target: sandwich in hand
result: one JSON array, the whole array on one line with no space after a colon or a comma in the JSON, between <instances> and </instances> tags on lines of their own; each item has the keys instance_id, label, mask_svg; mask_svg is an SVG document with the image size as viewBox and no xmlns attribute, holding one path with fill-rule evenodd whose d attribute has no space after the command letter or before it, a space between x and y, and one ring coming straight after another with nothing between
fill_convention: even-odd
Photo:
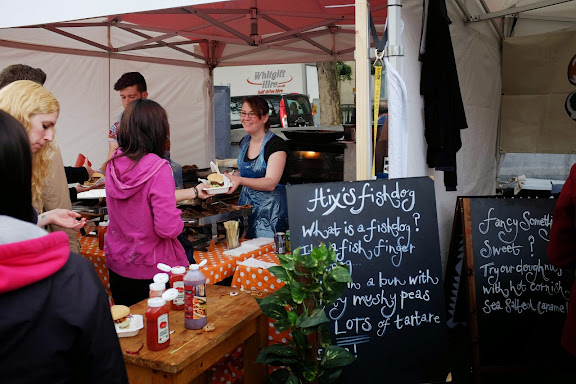
<instances>
[{"instance_id":1,"label":"sandwich in hand","mask_svg":"<svg viewBox=\"0 0 576 384\"><path fill-rule=\"evenodd\" d=\"M97 172L93 172L92 176L89 180L84 183L85 186L92 186L96 184L104 175L101 173Z\"/></svg>"},{"instance_id":2,"label":"sandwich in hand","mask_svg":"<svg viewBox=\"0 0 576 384\"><path fill-rule=\"evenodd\" d=\"M224 185L224 178L222 174L218 173L212 173L207 176L208 180L210 183L209 187L212 188L216 188L223 187Z\"/></svg>"},{"instance_id":3,"label":"sandwich in hand","mask_svg":"<svg viewBox=\"0 0 576 384\"><path fill-rule=\"evenodd\" d=\"M124 305L113 305L111 308L111 313L115 324L120 328L125 328L129 327L131 319L130 308Z\"/></svg>"}]
</instances>

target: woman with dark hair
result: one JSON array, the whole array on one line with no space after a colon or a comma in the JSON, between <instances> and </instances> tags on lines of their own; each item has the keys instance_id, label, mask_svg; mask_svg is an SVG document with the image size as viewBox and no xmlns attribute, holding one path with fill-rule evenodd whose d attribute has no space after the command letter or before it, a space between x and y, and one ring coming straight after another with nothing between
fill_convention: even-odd
<instances>
[{"instance_id":1,"label":"woman with dark hair","mask_svg":"<svg viewBox=\"0 0 576 384\"><path fill-rule=\"evenodd\" d=\"M183 223L180 210L176 207L175 186L170 163L163 158L169 130L168 120L165 110L156 102L146 99L138 99L129 103L124 111L118 136L119 147L106 165L106 192L108 211L110 220L104 248L110 273L110 286L115 303L129 306L147 298L149 294L149 285L157 271L157 263L163 263L172 266L187 266L189 263L184 250L177 237L183 231ZM206 197L205 191L195 189L196 196Z\"/></svg>"},{"instance_id":2,"label":"woman with dark hair","mask_svg":"<svg viewBox=\"0 0 576 384\"><path fill-rule=\"evenodd\" d=\"M29 141L26 132L18 121L4 111L0 110L0 179L6 185L11 186L11 188L1 188L2 194L2 199L0 199L0 214L12 217L19 220L30 222L34 222L35 215L32 206L32 189L31 185L32 175L32 158Z\"/></svg>"},{"instance_id":3,"label":"woman with dark hair","mask_svg":"<svg viewBox=\"0 0 576 384\"><path fill-rule=\"evenodd\" d=\"M49 233L33 224L34 216L32 208L32 155L27 133L19 122L4 111L0 111L0 179L9 187L1 188L0 211L0 305L2 311L0 318L0 376L5 383L31 383L36 382L57 383L128 383L122 354L110 312L107 294L91 263L79 255L70 252L67 235L61 231Z\"/></svg>"},{"instance_id":4,"label":"woman with dark hair","mask_svg":"<svg viewBox=\"0 0 576 384\"><path fill-rule=\"evenodd\" d=\"M269 107L267 101L258 96L251 96L244 100L240 113L240 119L247 134L241 141L238 159L239 174L228 175L233 184L228 193L234 192L239 186L243 186L238 204L251 204L253 208L245 238L267 237L272 238L276 232L284 231L286 227L287 207L284 170L287 156L287 145L283 139L273 134L269 129Z\"/></svg>"}]
</instances>

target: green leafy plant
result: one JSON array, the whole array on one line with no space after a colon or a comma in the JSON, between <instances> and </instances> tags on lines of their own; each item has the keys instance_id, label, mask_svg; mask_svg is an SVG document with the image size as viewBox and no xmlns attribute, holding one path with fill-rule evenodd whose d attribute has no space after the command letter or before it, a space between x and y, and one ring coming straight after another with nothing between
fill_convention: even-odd
<instances>
[{"instance_id":1,"label":"green leafy plant","mask_svg":"<svg viewBox=\"0 0 576 384\"><path fill-rule=\"evenodd\" d=\"M351 66L342 61L337 61L336 63L336 67L339 78L341 81L348 80L348 81L352 80L352 70Z\"/></svg>"},{"instance_id":2,"label":"green leafy plant","mask_svg":"<svg viewBox=\"0 0 576 384\"><path fill-rule=\"evenodd\" d=\"M287 345L279 343L265 347L260 352L256 362L273 366L284 367L273 372L268 379L268 383L297 384L313 383L324 384L336 382L340 376L344 367L352 363L356 358L346 349L332 344L330 331L328 327L329 320L325 312L325 307L334 303L342 294L348 283L352 281L348 269L342 264L336 262L336 251L322 244L307 255L300 254L300 248L295 249L292 254L278 255L281 264L267 269L276 277L286 284L265 298L257 300L262 312L268 317L276 320L275 329L281 331L291 330L292 338Z\"/></svg>"}]
</instances>

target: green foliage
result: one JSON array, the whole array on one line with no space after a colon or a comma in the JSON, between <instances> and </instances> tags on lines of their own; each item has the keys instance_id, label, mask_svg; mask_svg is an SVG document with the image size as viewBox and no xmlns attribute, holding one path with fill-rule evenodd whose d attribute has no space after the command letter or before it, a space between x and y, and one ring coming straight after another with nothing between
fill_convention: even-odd
<instances>
[{"instance_id":1,"label":"green foliage","mask_svg":"<svg viewBox=\"0 0 576 384\"><path fill-rule=\"evenodd\" d=\"M348 283L352 282L348 269L342 264L336 262L336 252L329 246L322 245L315 247L309 255L302 255L299 247L290 255L279 255L280 265L267 269L276 277L286 284L265 298L256 300L265 316L276 320L275 327L278 331L290 330L293 339L287 344L276 344L265 347L259 354L257 361L259 363L282 367L268 377L268 384L294 384L317 383L324 384L335 383L339 378L343 368L354 361L354 356L344 348L332 345L331 335L328 326L329 322L324 307L334 303L342 294Z\"/></svg>"},{"instance_id":2,"label":"green foliage","mask_svg":"<svg viewBox=\"0 0 576 384\"><path fill-rule=\"evenodd\" d=\"M351 81L352 79L352 70L351 66L342 61L337 61L336 64L337 71L339 79L342 81L346 80Z\"/></svg>"}]
</instances>

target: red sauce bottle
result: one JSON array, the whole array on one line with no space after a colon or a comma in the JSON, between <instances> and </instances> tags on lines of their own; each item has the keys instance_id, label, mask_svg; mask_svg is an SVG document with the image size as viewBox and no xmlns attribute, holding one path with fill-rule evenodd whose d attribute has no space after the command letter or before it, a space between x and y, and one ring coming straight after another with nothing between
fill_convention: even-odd
<instances>
[{"instance_id":1,"label":"red sauce bottle","mask_svg":"<svg viewBox=\"0 0 576 384\"><path fill-rule=\"evenodd\" d=\"M166 305L166 301L161 297L156 297L148 299L148 307L145 314L146 322L146 338L147 348L152 351L158 351L168 347L170 343L170 336L168 316L169 310L168 305Z\"/></svg>"},{"instance_id":2,"label":"red sauce bottle","mask_svg":"<svg viewBox=\"0 0 576 384\"><path fill-rule=\"evenodd\" d=\"M178 290L178 295L171 303L171 310L185 310L184 295L184 276L186 272L186 268L182 266L178 266L171 269L170 283L170 287Z\"/></svg>"}]
</instances>

